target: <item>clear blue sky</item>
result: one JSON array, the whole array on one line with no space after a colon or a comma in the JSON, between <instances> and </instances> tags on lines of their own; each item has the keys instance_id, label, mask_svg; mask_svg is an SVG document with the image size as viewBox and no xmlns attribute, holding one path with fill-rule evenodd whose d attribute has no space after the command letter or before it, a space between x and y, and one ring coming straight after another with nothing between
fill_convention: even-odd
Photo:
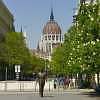
<instances>
[{"instance_id":1,"label":"clear blue sky","mask_svg":"<svg viewBox=\"0 0 100 100\"><path fill-rule=\"evenodd\" d=\"M71 25L72 24L73 8L75 8L77 4L76 0L4 0L5 3L14 16L15 21L15 25L16 31L20 31L21 25L23 28L23 30L27 32L27 34L29 42L29 47L32 48L36 48L38 41L39 40L41 35L42 35L42 31L44 24L48 21L50 14L51 10L51 6L53 6L54 13L55 19L61 27L62 31L62 33L65 33Z\"/></svg>"}]
</instances>

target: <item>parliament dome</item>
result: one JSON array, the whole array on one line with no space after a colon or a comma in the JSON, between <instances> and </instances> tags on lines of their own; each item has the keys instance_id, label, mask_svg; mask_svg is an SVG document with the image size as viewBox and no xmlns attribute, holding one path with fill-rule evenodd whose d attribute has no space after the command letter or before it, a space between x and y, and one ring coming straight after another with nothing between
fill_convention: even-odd
<instances>
[{"instance_id":1,"label":"parliament dome","mask_svg":"<svg viewBox=\"0 0 100 100\"><path fill-rule=\"evenodd\" d=\"M53 11L54 10L51 10L51 14L50 19L46 24L43 29L43 33L46 34L61 34L61 29L57 22L54 20Z\"/></svg>"}]
</instances>

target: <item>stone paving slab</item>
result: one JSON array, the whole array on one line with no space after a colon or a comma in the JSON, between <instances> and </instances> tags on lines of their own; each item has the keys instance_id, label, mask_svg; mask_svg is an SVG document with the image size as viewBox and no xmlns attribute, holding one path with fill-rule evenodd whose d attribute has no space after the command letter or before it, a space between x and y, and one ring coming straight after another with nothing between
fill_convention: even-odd
<instances>
[{"instance_id":1,"label":"stone paving slab","mask_svg":"<svg viewBox=\"0 0 100 100\"><path fill-rule=\"evenodd\" d=\"M18 93L20 94L5 94L1 95L0 93L0 100L100 100L100 97L97 97L93 96L95 97L88 95L84 95L80 93L79 94L75 94L67 93L68 92L61 94L56 94L50 93L52 94L45 93L43 98L42 98L38 96L40 95L31 93L27 94L29 93L24 94Z\"/></svg>"},{"instance_id":2,"label":"stone paving slab","mask_svg":"<svg viewBox=\"0 0 100 100\"><path fill-rule=\"evenodd\" d=\"M57 89L53 91L52 90L50 91L46 90L45 89L44 94L62 94L67 93L74 94L78 94L86 92L86 93L90 92L94 92L94 90L92 89L72 89L62 90L64 89L57 90ZM31 90L27 91L0 91L0 95L7 94L14 94L12 95L17 94L39 94L39 91L34 91Z\"/></svg>"}]
</instances>

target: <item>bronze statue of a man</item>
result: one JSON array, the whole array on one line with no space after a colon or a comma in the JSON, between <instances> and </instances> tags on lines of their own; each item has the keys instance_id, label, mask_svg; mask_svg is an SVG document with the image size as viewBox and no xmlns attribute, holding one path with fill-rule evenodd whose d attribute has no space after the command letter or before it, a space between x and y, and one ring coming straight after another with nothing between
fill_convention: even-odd
<instances>
[{"instance_id":1,"label":"bronze statue of a man","mask_svg":"<svg viewBox=\"0 0 100 100\"><path fill-rule=\"evenodd\" d=\"M46 74L42 69L41 72L39 74L39 94L42 98L43 97L44 85L45 87Z\"/></svg>"}]
</instances>

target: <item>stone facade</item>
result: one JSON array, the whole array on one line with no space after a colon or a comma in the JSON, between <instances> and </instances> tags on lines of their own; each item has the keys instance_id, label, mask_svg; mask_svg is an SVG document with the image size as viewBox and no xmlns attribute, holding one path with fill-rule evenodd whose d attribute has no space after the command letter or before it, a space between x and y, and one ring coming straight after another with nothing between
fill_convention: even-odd
<instances>
[{"instance_id":1,"label":"stone facade","mask_svg":"<svg viewBox=\"0 0 100 100\"><path fill-rule=\"evenodd\" d=\"M13 16L5 5L2 0L0 0L0 37L1 37L7 32L8 32L14 28L13 23L14 21Z\"/></svg>"}]
</instances>

